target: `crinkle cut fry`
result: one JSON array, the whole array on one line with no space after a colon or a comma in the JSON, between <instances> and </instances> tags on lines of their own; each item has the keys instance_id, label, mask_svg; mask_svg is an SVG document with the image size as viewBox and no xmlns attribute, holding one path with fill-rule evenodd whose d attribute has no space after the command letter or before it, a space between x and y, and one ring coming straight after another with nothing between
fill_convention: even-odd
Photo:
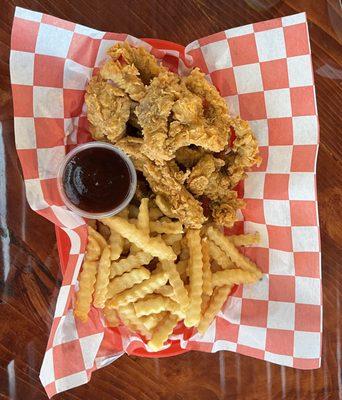
<instances>
[{"instance_id":1,"label":"crinkle cut fry","mask_svg":"<svg viewBox=\"0 0 342 400\"><path fill-rule=\"evenodd\" d=\"M151 273L144 267L140 267L132 270L122 275L117 277L110 281L108 289L108 293L107 295L109 299L121 292L149 278Z\"/></svg>"},{"instance_id":2,"label":"crinkle cut fry","mask_svg":"<svg viewBox=\"0 0 342 400\"><path fill-rule=\"evenodd\" d=\"M212 275L210 265L210 261L209 248L208 239L206 238L202 238L202 244L203 266L203 295L211 296L213 290L212 287Z\"/></svg>"},{"instance_id":3,"label":"crinkle cut fry","mask_svg":"<svg viewBox=\"0 0 342 400\"><path fill-rule=\"evenodd\" d=\"M227 254L214 242L210 240L209 241L209 251L211 258L219 264L222 269L229 269L236 268L236 267Z\"/></svg>"},{"instance_id":4,"label":"crinkle cut fry","mask_svg":"<svg viewBox=\"0 0 342 400\"><path fill-rule=\"evenodd\" d=\"M168 314L157 326L153 332L152 337L148 344L151 350L156 351L160 350L169 337L172 333L177 324L178 320L178 316L172 314Z\"/></svg>"},{"instance_id":5,"label":"crinkle cut fry","mask_svg":"<svg viewBox=\"0 0 342 400\"><path fill-rule=\"evenodd\" d=\"M136 316L135 310L133 304L126 304L128 305L121 306L118 308L118 312L120 317L126 326L127 326L134 331L139 333L146 337L148 340L151 336L151 335L149 331L145 326L141 320Z\"/></svg>"},{"instance_id":6,"label":"crinkle cut fry","mask_svg":"<svg viewBox=\"0 0 342 400\"><path fill-rule=\"evenodd\" d=\"M97 274L95 286L94 299L93 303L95 307L100 308L104 308L107 296L109 280L110 268L111 264L110 257L110 250L108 246L103 250L101 257L99 261Z\"/></svg>"},{"instance_id":7,"label":"crinkle cut fry","mask_svg":"<svg viewBox=\"0 0 342 400\"><path fill-rule=\"evenodd\" d=\"M182 280L174 262L172 261L163 261L162 264L163 269L168 275L170 285L173 287L174 293L174 298L176 302L180 304L181 309L184 311L186 310L189 304L189 299L187 290L185 289L184 284Z\"/></svg>"},{"instance_id":8,"label":"crinkle cut fry","mask_svg":"<svg viewBox=\"0 0 342 400\"><path fill-rule=\"evenodd\" d=\"M110 274L111 279L121 275L141 266L149 264L153 257L149 254L142 251L140 251L135 254L131 254L124 258L118 261L111 263Z\"/></svg>"},{"instance_id":9,"label":"crinkle cut fry","mask_svg":"<svg viewBox=\"0 0 342 400\"><path fill-rule=\"evenodd\" d=\"M214 272L212 275L212 283L213 287L226 285L239 284L243 283L248 284L255 283L260 277L260 271L256 272L252 272L236 268L237 269L228 269L221 271Z\"/></svg>"}]
</instances>

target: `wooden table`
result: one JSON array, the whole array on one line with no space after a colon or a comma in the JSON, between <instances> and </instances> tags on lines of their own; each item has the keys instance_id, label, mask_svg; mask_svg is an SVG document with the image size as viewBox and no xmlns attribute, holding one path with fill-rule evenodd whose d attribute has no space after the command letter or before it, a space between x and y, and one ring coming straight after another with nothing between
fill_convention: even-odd
<instances>
[{"instance_id":1,"label":"wooden table","mask_svg":"<svg viewBox=\"0 0 342 400\"><path fill-rule=\"evenodd\" d=\"M0 398L15 400L47 399L38 376L47 341L61 277L53 225L32 211L26 203L20 168L14 145L11 92L8 65L11 26L15 4L106 31L127 32L135 36L161 38L184 44L224 29L303 11L308 14L321 132L321 142L318 163L318 189L322 239L324 302L323 366L318 370L304 371L279 366L229 352L210 354L194 352L168 359L148 359L124 356L114 363L94 374L89 384L59 395L55 399L167 400L264 399L342 399L341 366L341 320L340 311L342 251L341 201L342 193L341 76L341 48L338 41L342 38L341 12L338 0L228 0L224 1L176 0L163 1L159 0L76 0L2 0L0 22L0 112L2 123L2 134L0 138L0 209L1 223L0 232L2 255L0 263L1 280L0 321Z\"/></svg>"}]
</instances>

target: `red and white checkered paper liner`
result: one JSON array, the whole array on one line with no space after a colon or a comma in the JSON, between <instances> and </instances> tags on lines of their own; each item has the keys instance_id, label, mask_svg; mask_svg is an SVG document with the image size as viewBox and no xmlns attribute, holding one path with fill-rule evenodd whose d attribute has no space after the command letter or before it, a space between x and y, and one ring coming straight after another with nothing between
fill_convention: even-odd
<instances>
[{"instance_id":1,"label":"red and white checkered paper liner","mask_svg":"<svg viewBox=\"0 0 342 400\"><path fill-rule=\"evenodd\" d=\"M94 70L106 58L106 50L117 41L129 40L133 44L145 46L173 70L184 73L189 66L199 66L225 97L232 113L249 121L259 141L263 163L251 172L241 191L248 204L237 226L248 232L260 231L262 240L259 246L246 249L246 254L262 268L264 275L262 281L254 285L241 287L231 296L224 309L203 337L195 334L185 339L180 332L173 335L182 348L210 352L229 350L284 365L305 369L318 368L320 364L322 325L322 308L319 234L315 174L318 145L318 122L307 23L304 13L231 29L195 41L187 46L184 55L174 51L158 51L146 43L128 35L102 32L37 12L16 7L11 40L10 69L14 104L15 140L25 179L27 200L33 209L64 229L71 241L70 257L58 299L50 336L40 375L41 380L49 396L87 382L93 371L110 363L122 354L145 345L124 328L107 329L97 310L93 308L89 324L75 322L72 311L75 288L85 249L86 231L83 219L70 212L63 205L56 188L56 170L69 147L89 140L84 104L84 89Z\"/></svg>"}]
</instances>

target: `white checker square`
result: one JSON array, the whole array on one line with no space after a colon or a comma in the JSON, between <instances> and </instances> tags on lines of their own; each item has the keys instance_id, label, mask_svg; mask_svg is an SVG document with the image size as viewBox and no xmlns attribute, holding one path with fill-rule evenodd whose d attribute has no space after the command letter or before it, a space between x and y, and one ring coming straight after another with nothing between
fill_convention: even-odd
<instances>
[{"instance_id":1,"label":"white checker square","mask_svg":"<svg viewBox=\"0 0 342 400\"><path fill-rule=\"evenodd\" d=\"M227 40L222 40L200 47L207 66L209 73L218 70L226 68L232 67L232 62Z\"/></svg>"},{"instance_id":2,"label":"white checker square","mask_svg":"<svg viewBox=\"0 0 342 400\"><path fill-rule=\"evenodd\" d=\"M268 129L268 124L266 119L260 119L262 120L257 120L249 121L249 123L256 138L259 146L268 146L268 136L269 138Z\"/></svg>"},{"instance_id":3,"label":"white checker square","mask_svg":"<svg viewBox=\"0 0 342 400\"><path fill-rule=\"evenodd\" d=\"M321 280L317 278L303 277L297 276L295 279L295 299L296 303L308 304L317 305L321 305Z\"/></svg>"},{"instance_id":4,"label":"white checker square","mask_svg":"<svg viewBox=\"0 0 342 400\"><path fill-rule=\"evenodd\" d=\"M319 231L317 226L310 226L306 227L292 227L292 234L293 252L319 252Z\"/></svg>"},{"instance_id":5,"label":"white checker square","mask_svg":"<svg viewBox=\"0 0 342 400\"><path fill-rule=\"evenodd\" d=\"M79 34L81 34L90 37L94 39L102 39L105 33L105 32L97 30L94 29L83 25L77 24L76 25L74 31Z\"/></svg>"},{"instance_id":6,"label":"white checker square","mask_svg":"<svg viewBox=\"0 0 342 400\"><path fill-rule=\"evenodd\" d=\"M269 249L269 273L275 275L282 275L295 276L295 267L294 256L293 252L289 252L278 250L273 249Z\"/></svg>"},{"instance_id":7,"label":"white checker square","mask_svg":"<svg viewBox=\"0 0 342 400\"><path fill-rule=\"evenodd\" d=\"M269 150L267 167L267 172L272 173L289 173L291 169L292 154L293 148L292 146L269 146Z\"/></svg>"},{"instance_id":8,"label":"white checker square","mask_svg":"<svg viewBox=\"0 0 342 400\"><path fill-rule=\"evenodd\" d=\"M56 346L61 344L70 342L75 340L78 339L77 331L75 323L75 320L72 312L69 312L66 316L62 316L58 324L54 337L53 342L53 346Z\"/></svg>"},{"instance_id":9,"label":"white checker square","mask_svg":"<svg viewBox=\"0 0 342 400\"><path fill-rule=\"evenodd\" d=\"M82 351L83 358L86 370L87 369L89 369L93 367L95 363L95 358L103 338L104 334L102 333L96 333L98 334L91 335L84 337L80 338L80 344Z\"/></svg>"},{"instance_id":10,"label":"white checker square","mask_svg":"<svg viewBox=\"0 0 342 400\"><path fill-rule=\"evenodd\" d=\"M282 18L282 24L284 27L287 26L294 25L306 22L306 15L304 11L303 13L293 14L295 15L286 16Z\"/></svg>"},{"instance_id":11,"label":"white checker square","mask_svg":"<svg viewBox=\"0 0 342 400\"><path fill-rule=\"evenodd\" d=\"M273 118L290 117L292 114L291 100L290 93L290 89L286 88L280 89L268 90L264 92L266 106L267 118Z\"/></svg>"},{"instance_id":12,"label":"white checker square","mask_svg":"<svg viewBox=\"0 0 342 400\"><path fill-rule=\"evenodd\" d=\"M88 382L88 378L87 373L86 371L82 371L77 373L55 380L56 391L57 393L65 391L74 387L79 386Z\"/></svg>"},{"instance_id":13,"label":"white checker square","mask_svg":"<svg viewBox=\"0 0 342 400\"><path fill-rule=\"evenodd\" d=\"M252 24L248 24L243 26L229 29L225 31L227 38L231 38L249 34L251 34L254 32Z\"/></svg>"},{"instance_id":14,"label":"white checker square","mask_svg":"<svg viewBox=\"0 0 342 400\"><path fill-rule=\"evenodd\" d=\"M315 189L316 185L315 180L315 174L311 173L296 173L294 172L290 174L289 181L289 200L316 200L316 194Z\"/></svg>"},{"instance_id":15,"label":"white checker square","mask_svg":"<svg viewBox=\"0 0 342 400\"><path fill-rule=\"evenodd\" d=\"M317 116L300 116L292 118L293 126L293 136L295 145L316 144L318 143L318 123Z\"/></svg>"},{"instance_id":16,"label":"white checker square","mask_svg":"<svg viewBox=\"0 0 342 400\"><path fill-rule=\"evenodd\" d=\"M253 64L243 65L234 67L233 69L237 88L237 92L240 94L256 92L260 92L263 91L263 86L261 74L260 63L255 63Z\"/></svg>"},{"instance_id":17,"label":"white checker square","mask_svg":"<svg viewBox=\"0 0 342 400\"><path fill-rule=\"evenodd\" d=\"M77 63L70 59L66 59L64 68L63 87L66 89L73 89L84 90L86 86L92 75L92 69Z\"/></svg>"},{"instance_id":18,"label":"white checker square","mask_svg":"<svg viewBox=\"0 0 342 400\"><path fill-rule=\"evenodd\" d=\"M269 61L284 58L286 58L286 49L283 28L276 28L255 33L256 44L258 52L260 62Z\"/></svg>"},{"instance_id":19,"label":"white checker square","mask_svg":"<svg viewBox=\"0 0 342 400\"><path fill-rule=\"evenodd\" d=\"M239 104L238 95L232 95L234 96L229 96L225 97L225 100L227 104L229 111L230 114L235 117L239 115L240 115L240 111Z\"/></svg>"},{"instance_id":20,"label":"white checker square","mask_svg":"<svg viewBox=\"0 0 342 400\"><path fill-rule=\"evenodd\" d=\"M39 179L26 179L25 181L26 197L29 204L31 208L35 211L44 209L48 207L48 203L44 200L44 197Z\"/></svg>"},{"instance_id":21,"label":"white checker square","mask_svg":"<svg viewBox=\"0 0 342 400\"><path fill-rule=\"evenodd\" d=\"M70 245L71 245L69 253L74 255L80 253L81 242L79 234L75 231L71 229L65 228L63 228L63 229L68 236L70 240Z\"/></svg>"},{"instance_id":22,"label":"white checker square","mask_svg":"<svg viewBox=\"0 0 342 400\"><path fill-rule=\"evenodd\" d=\"M107 50L111 47L117 43L117 41L116 40L112 40L102 39L100 43L95 63L95 67L97 67L101 66L103 62L109 58L109 57L107 54Z\"/></svg>"},{"instance_id":23,"label":"white checker square","mask_svg":"<svg viewBox=\"0 0 342 400\"><path fill-rule=\"evenodd\" d=\"M265 350L264 360L270 362L286 366L291 367L293 367L293 357L289 356L282 355L273 353L266 351Z\"/></svg>"},{"instance_id":24,"label":"white checker square","mask_svg":"<svg viewBox=\"0 0 342 400\"><path fill-rule=\"evenodd\" d=\"M71 286L69 285L63 285L65 286L61 286L57 300L54 318L63 316L68 298L71 288Z\"/></svg>"},{"instance_id":25,"label":"white checker square","mask_svg":"<svg viewBox=\"0 0 342 400\"><path fill-rule=\"evenodd\" d=\"M199 40L196 40L190 43L186 46L185 51L186 56L189 56L188 53L193 50L198 49L200 46L199 42L197 41Z\"/></svg>"},{"instance_id":26,"label":"white checker square","mask_svg":"<svg viewBox=\"0 0 342 400\"><path fill-rule=\"evenodd\" d=\"M258 243L258 247L267 248L269 247L269 243L267 226L264 224L260 224L252 222L246 221L244 224L245 233L250 233L259 232L260 236L260 242Z\"/></svg>"},{"instance_id":27,"label":"white checker square","mask_svg":"<svg viewBox=\"0 0 342 400\"><path fill-rule=\"evenodd\" d=\"M243 293L242 297L245 299L266 300L270 299L269 298L269 279L268 274L263 274L262 279L254 284L244 284L243 287Z\"/></svg>"},{"instance_id":28,"label":"white checker square","mask_svg":"<svg viewBox=\"0 0 342 400\"><path fill-rule=\"evenodd\" d=\"M238 339L238 344L244 345L247 346L258 349L263 350L265 349L266 339L266 328L256 327L241 325L240 324Z\"/></svg>"},{"instance_id":29,"label":"white checker square","mask_svg":"<svg viewBox=\"0 0 342 400\"><path fill-rule=\"evenodd\" d=\"M36 139L35 130L34 119L30 117L14 117L15 138L16 148L19 149L36 149Z\"/></svg>"},{"instance_id":30,"label":"white checker square","mask_svg":"<svg viewBox=\"0 0 342 400\"><path fill-rule=\"evenodd\" d=\"M223 340L216 340L213 344L211 352L216 353L214 352L221 351L229 351L236 352L237 348L237 344L229 341Z\"/></svg>"},{"instance_id":31,"label":"white checker square","mask_svg":"<svg viewBox=\"0 0 342 400\"><path fill-rule=\"evenodd\" d=\"M43 14L39 12L37 12L27 9L19 7L16 7L15 10L15 17L37 22L40 22L42 19Z\"/></svg>"},{"instance_id":32,"label":"white checker square","mask_svg":"<svg viewBox=\"0 0 342 400\"><path fill-rule=\"evenodd\" d=\"M14 84L29 85L33 85L34 58L34 53L20 51L16 51L12 50L10 54L10 69L11 83Z\"/></svg>"},{"instance_id":33,"label":"white checker square","mask_svg":"<svg viewBox=\"0 0 342 400\"><path fill-rule=\"evenodd\" d=\"M41 179L49 179L57 177L58 170L65 155L65 146L56 146L52 148L37 148L38 167L39 177Z\"/></svg>"},{"instance_id":34,"label":"white checker square","mask_svg":"<svg viewBox=\"0 0 342 400\"><path fill-rule=\"evenodd\" d=\"M219 314L220 316L229 322L233 324L240 324L241 313L242 299L237 297L231 296L230 296L224 307L220 313Z\"/></svg>"},{"instance_id":35,"label":"white checker square","mask_svg":"<svg viewBox=\"0 0 342 400\"><path fill-rule=\"evenodd\" d=\"M246 198L259 199L263 199L264 195L265 173L263 172L250 172L247 177L244 183L244 197Z\"/></svg>"},{"instance_id":36,"label":"white checker square","mask_svg":"<svg viewBox=\"0 0 342 400\"><path fill-rule=\"evenodd\" d=\"M39 87L33 86L33 107L34 117L60 118L64 118L64 110L63 89L58 88L46 87Z\"/></svg>"},{"instance_id":37,"label":"white checker square","mask_svg":"<svg viewBox=\"0 0 342 400\"><path fill-rule=\"evenodd\" d=\"M190 340L190 341L195 342L213 343L215 341L216 331L216 318L215 318L210 325L205 333L201 334L198 332L193 335L192 336Z\"/></svg>"},{"instance_id":38,"label":"white checker square","mask_svg":"<svg viewBox=\"0 0 342 400\"><path fill-rule=\"evenodd\" d=\"M41 366L40 375L39 375L42 385L45 386L51 383L55 380L54 369L53 348L49 348L45 353L43 361Z\"/></svg>"},{"instance_id":39,"label":"white checker square","mask_svg":"<svg viewBox=\"0 0 342 400\"><path fill-rule=\"evenodd\" d=\"M269 301L268 306L268 310L267 327L273 329L294 330L295 322L295 303L280 302L274 301Z\"/></svg>"},{"instance_id":40,"label":"white checker square","mask_svg":"<svg viewBox=\"0 0 342 400\"><path fill-rule=\"evenodd\" d=\"M81 268L84 257L84 254L80 254L78 258L76 263L75 266L72 279L71 284L76 286L78 283L78 278L79 272Z\"/></svg>"},{"instance_id":41,"label":"white checker square","mask_svg":"<svg viewBox=\"0 0 342 400\"><path fill-rule=\"evenodd\" d=\"M287 58L287 62L289 79L289 87L299 87L304 86L313 85L313 78L311 58L310 55L303 55L299 56Z\"/></svg>"},{"instance_id":42,"label":"white checker square","mask_svg":"<svg viewBox=\"0 0 342 400\"><path fill-rule=\"evenodd\" d=\"M264 200L264 210L265 220L266 224L270 225L281 226L290 226L291 224L290 203L286 200Z\"/></svg>"},{"instance_id":43,"label":"white checker square","mask_svg":"<svg viewBox=\"0 0 342 400\"><path fill-rule=\"evenodd\" d=\"M73 32L71 31L54 26L41 23L40 26L37 39L35 51L38 54L48 55L57 57L66 58L68 53L73 34Z\"/></svg>"},{"instance_id":44,"label":"white checker square","mask_svg":"<svg viewBox=\"0 0 342 400\"><path fill-rule=\"evenodd\" d=\"M84 219L80 216L64 207L52 205L51 208L57 218L62 222L64 226L70 229L74 229L82 225L84 225Z\"/></svg>"},{"instance_id":45,"label":"white checker square","mask_svg":"<svg viewBox=\"0 0 342 400\"><path fill-rule=\"evenodd\" d=\"M320 358L321 342L321 334L318 332L308 332L294 331L294 357L305 358L310 358L308 359L316 358Z\"/></svg>"}]
</instances>

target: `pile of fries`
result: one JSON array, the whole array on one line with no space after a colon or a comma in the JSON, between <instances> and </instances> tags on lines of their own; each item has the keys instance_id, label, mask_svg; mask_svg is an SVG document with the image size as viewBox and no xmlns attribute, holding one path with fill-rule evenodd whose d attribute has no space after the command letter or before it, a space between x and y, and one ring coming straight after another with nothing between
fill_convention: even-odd
<instances>
[{"instance_id":1,"label":"pile of fries","mask_svg":"<svg viewBox=\"0 0 342 400\"><path fill-rule=\"evenodd\" d=\"M232 288L236 284L257 282L262 277L262 273L254 263L238 251L238 247L257 243L260 239L258 234L226 236L213 226L208 224L199 229L184 229L179 220L173 220L164 215L153 200L142 198L139 208L131 204L118 215L98 221L93 221L88 227L88 242L82 270L79 276L79 289L76 295L75 316L86 323L91 306L102 309L108 327L126 326L143 337L151 351L158 351L163 348L177 324L182 321L186 327L196 327L199 333L203 334L207 329L223 306Z\"/></svg>"}]
</instances>

